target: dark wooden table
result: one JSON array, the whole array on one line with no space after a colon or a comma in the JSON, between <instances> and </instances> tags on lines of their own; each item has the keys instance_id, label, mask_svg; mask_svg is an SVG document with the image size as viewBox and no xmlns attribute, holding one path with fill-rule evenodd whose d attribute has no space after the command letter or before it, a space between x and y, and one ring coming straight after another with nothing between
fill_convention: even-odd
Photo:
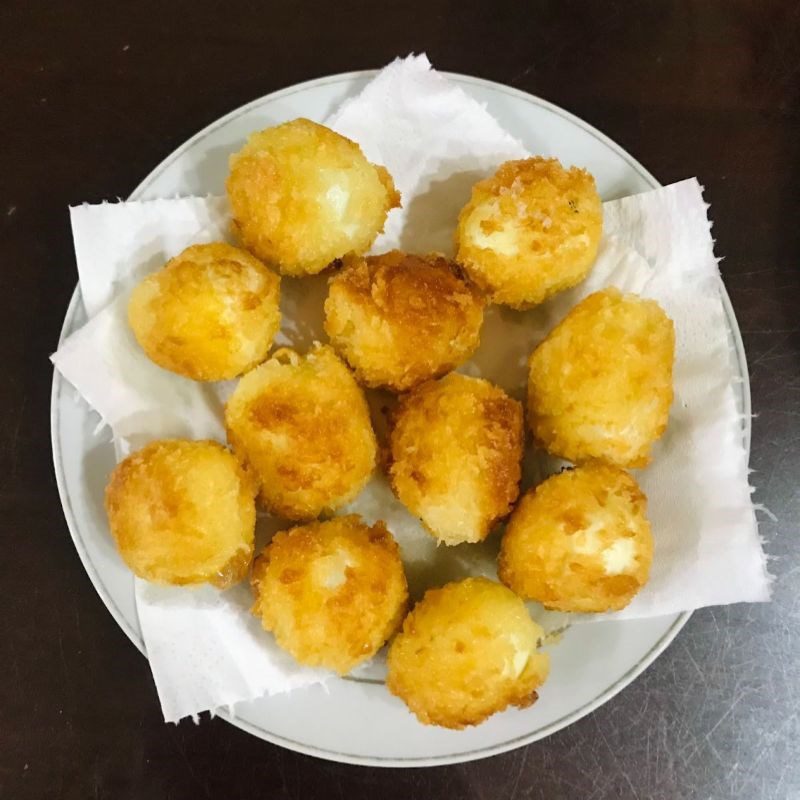
<instances>
[{"instance_id":1,"label":"dark wooden table","mask_svg":"<svg viewBox=\"0 0 800 800\"><path fill-rule=\"evenodd\" d=\"M5 798L430 798L745 798L758 800L800 798L800 311L800 7L797 2L708 0L492 3L233 2L51 3L7 0L0 8L0 243L0 521L0 797ZM750 364L754 419L751 465L757 500L777 515L777 523L762 515L761 528L776 579L774 603L699 610L667 652L627 690L589 717L542 742L483 762L426 770L378 770L332 764L273 747L217 720L173 726L163 724L148 666L108 614L82 569L63 520L51 465L49 431L50 354L76 277L67 213L67 204L124 197L155 164L196 130L238 105L281 87L326 74L377 66L410 51L426 51L437 67L501 81L552 100L597 126L634 154L664 183L697 174L707 189L724 277L739 319Z\"/></svg>"}]
</instances>

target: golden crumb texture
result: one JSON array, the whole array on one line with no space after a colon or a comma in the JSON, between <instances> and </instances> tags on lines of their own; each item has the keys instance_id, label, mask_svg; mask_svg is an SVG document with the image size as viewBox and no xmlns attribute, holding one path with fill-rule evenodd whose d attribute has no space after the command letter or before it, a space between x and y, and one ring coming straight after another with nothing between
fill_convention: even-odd
<instances>
[{"instance_id":1,"label":"golden crumb texture","mask_svg":"<svg viewBox=\"0 0 800 800\"><path fill-rule=\"evenodd\" d=\"M316 344L305 356L285 348L276 351L270 359L242 378L226 405L225 422L229 441L238 457L255 472L261 483L260 498L267 511L287 519L305 521L334 510L355 497L371 476L376 462L377 446L365 397L350 371L330 347Z\"/></svg>"},{"instance_id":2,"label":"golden crumb texture","mask_svg":"<svg viewBox=\"0 0 800 800\"><path fill-rule=\"evenodd\" d=\"M673 396L672 376L675 344L674 325L656 302L610 288L592 294L576 305L536 348L529 360L528 402L528 420L537 444L552 454L577 463L594 458L604 459L624 467L639 468L649 464L651 446L665 432Z\"/></svg>"},{"instance_id":3,"label":"golden crumb texture","mask_svg":"<svg viewBox=\"0 0 800 800\"><path fill-rule=\"evenodd\" d=\"M653 554L653 541L646 513L646 498L631 475L616 466L600 462L589 463L552 476L524 496L512 515L501 544L498 573L501 581L523 598L540 602L547 608L569 612L601 612L623 609L647 582Z\"/></svg>"},{"instance_id":4,"label":"golden crumb texture","mask_svg":"<svg viewBox=\"0 0 800 800\"><path fill-rule=\"evenodd\" d=\"M390 438L390 480L396 496L440 542L450 545L484 540L499 520L508 514L518 495L524 442L523 411L520 403L486 380L451 373L443 379L426 383L402 397L393 417Z\"/></svg>"},{"instance_id":5,"label":"golden crumb texture","mask_svg":"<svg viewBox=\"0 0 800 800\"><path fill-rule=\"evenodd\" d=\"M253 557L255 518L255 485L234 456L222 445L211 441L162 440L151 443L119 463L111 474L105 493L105 505L112 534L123 560L138 577L157 583L182 585L208 583L224 589L241 580L246 574Z\"/></svg>"},{"instance_id":6,"label":"golden crumb texture","mask_svg":"<svg viewBox=\"0 0 800 800\"><path fill-rule=\"evenodd\" d=\"M145 277L133 290L128 305L128 320L135 337L148 357L162 368L198 381L214 381L231 379L245 372L265 359L280 325L280 278L257 259L245 251L221 242L189 246L159 270Z\"/></svg>"},{"instance_id":7,"label":"golden crumb texture","mask_svg":"<svg viewBox=\"0 0 800 800\"><path fill-rule=\"evenodd\" d=\"M407 617L389 649L387 687L393 694L401 698L422 723L457 729L476 724L512 705L523 709L537 700L537 691L549 673L549 656L536 651L544 632L530 617L522 600L504 586L485 578L473 577L428 591Z\"/></svg>"},{"instance_id":8,"label":"golden crumb texture","mask_svg":"<svg viewBox=\"0 0 800 800\"><path fill-rule=\"evenodd\" d=\"M297 276L319 273L334 261L350 253L365 253L383 229L389 210L400 205L400 197L386 168L369 163L356 143L322 125L300 118L252 134L242 149L232 157L226 187L232 210L234 227L245 247L283 274Z\"/></svg>"},{"instance_id":9,"label":"golden crumb texture","mask_svg":"<svg viewBox=\"0 0 800 800\"><path fill-rule=\"evenodd\" d=\"M341 270L330 279L328 296L325 303L325 329L332 343L354 370L360 382L369 387L382 387L396 392L408 390L426 380L441 376L469 358L479 345L484 305L482 294L455 263L435 254L424 256L407 254L396 250L378 256L346 258Z\"/></svg>"},{"instance_id":10,"label":"golden crumb texture","mask_svg":"<svg viewBox=\"0 0 800 800\"><path fill-rule=\"evenodd\" d=\"M602 232L602 205L593 178L586 170L574 167L566 169L555 159L535 157L503 163L493 176L476 184L470 200L460 213L455 236L458 262L464 266L472 278L491 295L493 302L517 308L530 307L567 288L574 286L585 278L595 260Z\"/></svg>"},{"instance_id":11,"label":"golden crumb texture","mask_svg":"<svg viewBox=\"0 0 800 800\"><path fill-rule=\"evenodd\" d=\"M272 631L279 646L290 653L301 664L323 667L345 675L359 664L371 658L397 630L405 613L408 595L406 580L397 543L381 521L369 527L356 514L300 526L278 533L255 561L251 578L255 599L253 611L267 631Z\"/></svg>"}]
</instances>

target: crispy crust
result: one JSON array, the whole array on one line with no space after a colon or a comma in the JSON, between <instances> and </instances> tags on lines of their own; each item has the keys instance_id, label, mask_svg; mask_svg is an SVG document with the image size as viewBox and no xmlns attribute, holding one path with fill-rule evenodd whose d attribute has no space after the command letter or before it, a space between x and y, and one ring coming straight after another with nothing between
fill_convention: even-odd
<instances>
[{"instance_id":1,"label":"crispy crust","mask_svg":"<svg viewBox=\"0 0 800 800\"><path fill-rule=\"evenodd\" d=\"M264 360L280 325L280 278L249 253L221 242L191 246L172 259L161 269L145 277L132 292L128 307L129 324L138 342L150 359L163 368L198 381L214 381L234 378Z\"/></svg>"},{"instance_id":2,"label":"crispy crust","mask_svg":"<svg viewBox=\"0 0 800 800\"><path fill-rule=\"evenodd\" d=\"M673 323L656 302L607 288L591 295L578 304L535 350L529 361L528 403L529 421L536 443L551 453L577 463L594 458L604 459L625 467L644 467L650 462L650 447L665 431L673 397L672 376L675 340Z\"/></svg>"},{"instance_id":3,"label":"crispy crust","mask_svg":"<svg viewBox=\"0 0 800 800\"><path fill-rule=\"evenodd\" d=\"M325 303L325 330L334 346L348 362L363 385L404 391L424 381L444 374L469 358L479 345L484 303L482 295L456 264L436 254L417 256L395 250L378 256L346 258L341 271L330 279L328 297Z\"/></svg>"},{"instance_id":4,"label":"crispy crust","mask_svg":"<svg viewBox=\"0 0 800 800\"><path fill-rule=\"evenodd\" d=\"M254 563L251 582L255 596L253 613L259 617L265 630L272 631L278 644L302 664L326 667L344 675L359 664L371 658L397 630L405 613L408 594L406 580L397 544L382 522L369 527L356 514L294 528L277 534Z\"/></svg>"},{"instance_id":5,"label":"crispy crust","mask_svg":"<svg viewBox=\"0 0 800 800\"><path fill-rule=\"evenodd\" d=\"M261 482L260 499L267 510L286 519L309 520L339 507L353 498L365 485L375 467L377 446L363 392L348 369L329 346L315 345L305 357L289 349L281 348L266 362L242 378L226 406L225 421L229 441L238 457L250 466Z\"/></svg>"},{"instance_id":6,"label":"crispy crust","mask_svg":"<svg viewBox=\"0 0 800 800\"><path fill-rule=\"evenodd\" d=\"M228 450L214 441L162 440L151 443L119 463L112 473L105 491L105 505L111 531L123 560L136 575L148 581L178 585L209 583L224 589L245 577L253 555L255 519L255 484Z\"/></svg>"},{"instance_id":7,"label":"crispy crust","mask_svg":"<svg viewBox=\"0 0 800 800\"><path fill-rule=\"evenodd\" d=\"M522 406L488 381L453 373L438 381L426 383L403 397L395 411L390 439L391 461L389 472L394 493L437 539L449 545L483 540L499 520L509 513L519 491L520 467L524 443Z\"/></svg>"},{"instance_id":8,"label":"crispy crust","mask_svg":"<svg viewBox=\"0 0 800 800\"><path fill-rule=\"evenodd\" d=\"M400 204L400 197L386 168L370 164L356 143L323 126L301 118L252 134L242 149L232 157L226 186L233 213L234 227L245 246L284 275L316 274L347 253L365 253L383 228L388 212Z\"/></svg>"},{"instance_id":9,"label":"crispy crust","mask_svg":"<svg viewBox=\"0 0 800 800\"><path fill-rule=\"evenodd\" d=\"M653 554L653 541L646 513L647 499L630 474L610 464L591 462L583 466L552 476L524 496L512 515L501 544L498 574L502 582L523 598L541 602L547 608L571 612L601 612L624 608L647 581Z\"/></svg>"},{"instance_id":10,"label":"crispy crust","mask_svg":"<svg viewBox=\"0 0 800 800\"><path fill-rule=\"evenodd\" d=\"M557 160L536 157L502 164L495 175L475 185L470 200L460 214L455 236L457 251L456 260L465 267L473 280L490 294L493 302L523 308L538 304L555 293L575 285L586 277L595 259L602 231L602 205L592 176L585 170L577 168L564 169Z\"/></svg>"},{"instance_id":11,"label":"crispy crust","mask_svg":"<svg viewBox=\"0 0 800 800\"><path fill-rule=\"evenodd\" d=\"M401 698L422 723L457 729L476 724L511 705L524 709L538 699L536 690L546 679L549 669L549 656L535 651L544 632L531 619L522 601L506 588L485 578L468 578L427 592L404 621L402 629L389 648L387 688Z\"/></svg>"}]
</instances>

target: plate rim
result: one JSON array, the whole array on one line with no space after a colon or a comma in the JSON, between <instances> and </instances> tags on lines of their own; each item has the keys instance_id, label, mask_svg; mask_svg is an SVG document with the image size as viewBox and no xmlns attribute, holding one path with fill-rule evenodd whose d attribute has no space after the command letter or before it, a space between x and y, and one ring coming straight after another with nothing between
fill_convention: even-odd
<instances>
[{"instance_id":1,"label":"plate rim","mask_svg":"<svg viewBox=\"0 0 800 800\"><path fill-rule=\"evenodd\" d=\"M479 750L424 758L367 757L331 751L286 738L260 728L222 708L215 714L242 730L270 743L326 760L357 765L387 767L422 767L461 763L487 758L537 741L567 727L602 706L631 683L662 654L693 614L692 610L675 615L674 622L658 642L623 675L592 700L559 719L530 733ZM58 408L61 387L65 381L54 366L51 393L50 413L52 457L58 492L68 529L81 562L97 593L117 624L146 659L147 654L140 632L132 627L117 606L84 547L79 524L73 510L66 486L59 437L60 422ZM212 121L172 151L153 168L128 196L127 200L137 200L154 180L188 149L223 125L265 103L299 92L334 83L346 83L375 76L381 70L369 69L339 73L304 81L264 95L238 107ZM498 82L459 73L441 71L442 75L457 83L481 87L545 109L572 123L610 148L655 189L663 186L642 164L623 148L595 127L565 109L528 92ZM740 387L743 421L743 438L749 463L751 435L751 399L749 373L741 333L725 284L720 280L720 292L741 381ZM58 339L58 348L69 335L81 301L80 287L77 283L67 308Z\"/></svg>"}]
</instances>

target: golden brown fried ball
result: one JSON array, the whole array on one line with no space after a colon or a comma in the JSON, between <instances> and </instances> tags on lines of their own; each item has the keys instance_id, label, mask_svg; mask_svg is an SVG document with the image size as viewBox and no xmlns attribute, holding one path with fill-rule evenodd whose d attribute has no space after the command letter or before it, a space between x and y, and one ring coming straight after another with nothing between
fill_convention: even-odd
<instances>
[{"instance_id":1,"label":"golden brown fried ball","mask_svg":"<svg viewBox=\"0 0 800 800\"><path fill-rule=\"evenodd\" d=\"M602 231L602 206L593 178L587 171L578 168L564 169L557 160L537 157L502 164L495 175L474 185L470 200L460 213L456 234L457 261L464 266L472 278L491 295L493 302L519 308L529 307L564 289L574 286L586 277L595 259Z\"/></svg>"},{"instance_id":2,"label":"golden brown fried ball","mask_svg":"<svg viewBox=\"0 0 800 800\"><path fill-rule=\"evenodd\" d=\"M524 496L512 515L501 545L498 574L502 582L523 598L541 602L546 608L569 612L601 612L624 608L647 581L652 560L653 542L646 511L646 498L632 477L618 467L600 462L590 463L552 476Z\"/></svg>"},{"instance_id":3,"label":"golden brown fried ball","mask_svg":"<svg viewBox=\"0 0 800 800\"><path fill-rule=\"evenodd\" d=\"M328 668L345 675L359 664L373 657L400 625L405 611L408 594L406 580L397 544L382 522L368 527L356 514L297 527L277 534L256 561L253 568L252 583L256 598L253 611L260 618L264 628L274 633L277 643L302 664Z\"/></svg>"},{"instance_id":4,"label":"golden brown fried ball","mask_svg":"<svg viewBox=\"0 0 800 800\"><path fill-rule=\"evenodd\" d=\"M234 456L220 444L210 441L163 440L150 443L118 464L111 474L105 493L105 504L111 531L123 560L137 576L152 582L178 585L208 583L224 589L245 577L253 555L256 484L243 470Z\"/></svg>"},{"instance_id":5,"label":"golden brown fried ball","mask_svg":"<svg viewBox=\"0 0 800 800\"><path fill-rule=\"evenodd\" d=\"M665 431L673 396L672 375L674 356L674 330L672 322L656 302L610 288L593 294L583 300L549 334L535 350L529 360L528 404L529 422L536 442L550 453L578 463L593 458L601 458L625 467L644 467L650 461L650 447Z\"/></svg>"},{"instance_id":6,"label":"golden brown fried ball","mask_svg":"<svg viewBox=\"0 0 800 800\"><path fill-rule=\"evenodd\" d=\"M508 514L518 495L524 438L522 405L488 381L453 373L440 380L424 384L403 397L395 413L390 437L391 463L389 472L394 493L437 539L449 545L484 540L498 520Z\"/></svg>"},{"instance_id":7,"label":"golden brown fried ball","mask_svg":"<svg viewBox=\"0 0 800 800\"><path fill-rule=\"evenodd\" d=\"M227 188L236 230L247 248L285 275L317 274L334 261L349 253L365 253L383 228L388 212L400 204L400 197L386 168L369 163L356 143L323 126L305 119L297 119L251 135L243 148L231 158Z\"/></svg>"},{"instance_id":8,"label":"golden brown fried ball","mask_svg":"<svg viewBox=\"0 0 800 800\"><path fill-rule=\"evenodd\" d=\"M364 258L356 256L345 259L344 268L330 280L329 294L325 304L325 329L333 345L349 363L362 383L370 387L383 387L398 391L404 391L424 381L444 374L470 357L479 344L484 304L480 291L466 279L457 265L438 255L421 256L411 255L395 250L382 255Z\"/></svg>"},{"instance_id":9,"label":"golden brown fried ball","mask_svg":"<svg viewBox=\"0 0 800 800\"><path fill-rule=\"evenodd\" d=\"M138 342L150 359L163 368L198 381L213 381L231 379L251 368L265 359L280 324L279 297L281 279L249 253L221 242L191 246L172 259L161 269L145 277L132 292L128 307L129 323Z\"/></svg>"},{"instance_id":10,"label":"golden brown fried ball","mask_svg":"<svg viewBox=\"0 0 800 800\"><path fill-rule=\"evenodd\" d=\"M260 499L270 512L291 520L308 520L335 509L352 499L367 482L375 466L377 446L365 397L349 370L330 347L315 345L305 357L289 349L280 349L266 362L242 378L226 406L225 421L229 441L238 457L254 470L261 482Z\"/></svg>"},{"instance_id":11,"label":"golden brown fried ball","mask_svg":"<svg viewBox=\"0 0 800 800\"><path fill-rule=\"evenodd\" d=\"M536 650L544 632L530 617L522 600L502 585L484 578L473 577L428 591L404 621L402 629L389 648L387 686L391 692L401 698L422 723L457 729L477 724L510 705L525 708L537 700L536 690L546 679L549 669L549 656Z\"/></svg>"}]
</instances>

